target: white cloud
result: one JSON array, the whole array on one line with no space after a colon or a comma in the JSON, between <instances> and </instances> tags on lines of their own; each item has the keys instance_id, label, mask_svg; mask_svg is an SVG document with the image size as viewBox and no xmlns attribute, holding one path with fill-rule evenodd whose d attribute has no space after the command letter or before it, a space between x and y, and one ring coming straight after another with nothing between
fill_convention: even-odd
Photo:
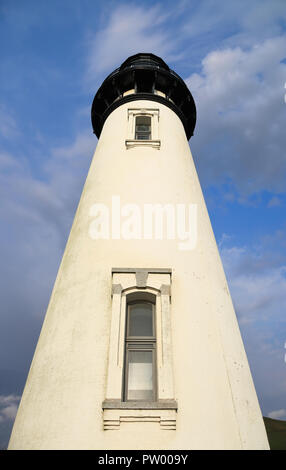
<instances>
[{"instance_id":1,"label":"white cloud","mask_svg":"<svg viewBox=\"0 0 286 470\"><path fill-rule=\"evenodd\" d=\"M74 141L70 144L63 146L57 147L52 149L52 155L55 159L59 157L65 159L71 160L72 158L79 160L83 158L87 155L90 156L92 152L95 148L97 140L90 130L89 132L83 132L76 135Z\"/></svg>"},{"instance_id":2,"label":"white cloud","mask_svg":"<svg viewBox=\"0 0 286 470\"><path fill-rule=\"evenodd\" d=\"M281 199L280 200L277 196L273 196L275 197L272 197L269 201L267 205L268 208L280 206L282 204Z\"/></svg>"},{"instance_id":3,"label":"white cloud","mask_svg":"<svg viewBox=\"0 0 286 470\"><path fill-rule=\"evenodd\" d=\"M203 59L201 73L192 74L186 81L193 95L197 105L198 119L194 137L191 144L202 181L208 184L220 184L227 178L231 179L241 193L246 195L262 190L277 191L285 191L286 175L286 161L285 157L286 139L284 128L286 109L284 101L284 88L286 65L280 61L285 57L286 43L286 36L279 36L257 44L246 51L238 47L212 51Z\"/></svg>"},{"instance_id":4,"label":"white cloud","mask_svg":"<svg viewBox=\"0 0 286 470\"><path fill-rule=\"evenodd\" d=\"M124 61L128 56L141 52L151 52L161 56L167 61L175 49L176 45L176 38L170 29L162 27L168 16L160 6L156 5L150 8L141 7L134 4L123 4L113 10L105 26L94 34L90 32L88 40L87 76L87 81L98 80L98 75L102 78L104 74L110 73Z\"/></svg>"},{"instance_id":5,"label":"white cloud","mask_svg":"<svg viewBox=\"0 0 286 470\"><path fill-rule=\"evenodd\" d=\"M12 138L19 135L20 133L15 119L12 115L10 111L8 111L6 106L2 105L0 105L0 135L5 138L8 139Z\"/></svg>"},{"instance_id":6,"label":"white cloud","mask_svg":"<svg viewBox=\"0 0 286 470\"><path fill-rule=\"evenodd\" d=\"M17 411L19 402L21 397L20 396L12 395L0 395L0 422L13 421L15 418Z\"/></svg>"},{"instance_id":7,"label":"white cloud","mask_svg":"<svg viewBox=\"0 0 286 470\"><path fill-rule=\"evenodd\" d=\"M224 246L224 239L220 245L220 249L223 262L229 282L238 317L241 324L260 322L275 322L279 321L285 323L286 300L285 296L286 288L286 264L282 254L277 258L275 250L270 251L266 249L264 244L256 247L234 246Z\"/></svg>"},{"instance_id":8,"label":"white cloud","mask_svg":"<svg viewBox=\"0 0 286 470\"><path fill-rule=\"evenodd\" d=\"M6 170L4 171L11 170L15 170L16 168L20 168L19 162L11 155L7 152L1 152L0 155L0 171Z\"/></svg>"},{"instance_id":9,"label":"white cloud","mask_svg":"<svg viewBox=\"0 0 286 470\"><path fill-rule=\"evenodd\" d=\"M286 409L278 409L280 410L275 410L268 413L268 417L274 419L285 419L286 417Z\"/></svg>"},{"instance_id":10,"label":"white cloud","mask_svg":"<svg viewBox=\"0 0 286 470\"><path fill-rule=\"evenodd\" d=\"M286 19L285 3L284 0L273 0L271 3L267 0L241 0L238 2L232 1L226 2L223 0L204 0L200 2L198 9L189 4L185 4L189 7L185 12L183 28L185 36L190 38L195 46L201 46L208 43L213 45L218 38L225 48L226 44L233 47L239 43L244 46L251 46L256 42L264 39L268 37L279 35L283 32L283 23Z\"/></svg>"},{"instance_id":11,"label":"white cloud","mask_svg":"<svg viewBox=\"0 0 286 470\"><path fill-rule=\"evenodd\" d=\"M248 0L244 0L244 5L240 2L237 4L239 9L235 12L241 17L241 31L233 39L247 45L252 44L258 40L267 37L275 36L281 34L283 31L283 24L286 20L285 0L274 0L270 2L267 0L261 0L250 2ZM234 2L229 2L232 7ZM242 14L241 9L245 10Z\"/></svg>"},{"instance_id":12,"label":"white cloud","mask_svg":"<svg viewBox=\"0 0 286 470\"><path fill-rule=\"evenodd\" d=\"M1 201L0 214L2 225L0 236L1 256L1 265L0 269L2 280L0 287L0 295L5 306L6 311L16 318L26 312L33 315L42 316L46 308L50 291L56 275L56 270L66 242L68 234L96 143L96 138L90 133L82 132L77 135L71 144L54 148L47 153L37 174L33 171L32 164L25 159L17 159L14 155L7 153L0 155L0 195ZM15 294L15 285L17 285L17 293Z\"/></svg>"},{"instance_id":13,"label":"white cloud","mask_svg":"<svg viewBox=\"0 0 286 470\"><path fill-rule=\"evenodd\" d=\"M286 288L286 256L283 252L283 241L285 237L285 231L283 238L278 232L269 235L263 239L255 246L234 246L232 237L224 236L219 244L221 256L228 281L231 294L251 368L256 388L264 414L273 409L273 405L282 408L285 401L286 387L285 345L286 339L286 300L285 296Z\"/></svg>"}]
</instances>

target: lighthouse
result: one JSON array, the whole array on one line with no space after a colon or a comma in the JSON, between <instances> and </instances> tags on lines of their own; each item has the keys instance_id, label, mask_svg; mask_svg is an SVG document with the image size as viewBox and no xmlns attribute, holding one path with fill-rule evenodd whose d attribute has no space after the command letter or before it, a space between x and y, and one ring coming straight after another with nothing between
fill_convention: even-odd
<instances>
[{"instance_id":1,"label":"lighthouse","mask_svg":"<svg viewBox=\"0 0 286 470\"><path fill-rule=\"evenodd\" d=\"M94 98L91 113L92 125L98 141L55 282L10 439L9 449L111 449L269 449L260 408L226 279L189 145L196 124L196 108L192 95L182 79L159 57L148 53L140 53L130 57L104 80Z\"/></svg>"}]
</instances>

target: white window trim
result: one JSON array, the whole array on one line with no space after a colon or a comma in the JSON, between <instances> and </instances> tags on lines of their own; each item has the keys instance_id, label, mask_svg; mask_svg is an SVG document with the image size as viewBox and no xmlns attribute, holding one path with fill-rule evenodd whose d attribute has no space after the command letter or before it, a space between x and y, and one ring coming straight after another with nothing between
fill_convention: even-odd
<instances>
[{"instance_id":1,"label":"white window trim","mask_svg":"<svg viewBox=\"0 0 286 470\"><path fill-rule=\"evenodd\" d=\"M171 271L164 269L149 269L113 268L112 298L112 311L110 335L109 358L107 378L106 397L102 405L103 411L104 430L120 429L120 422L144 421L159 422L162 429L175 430L176 426L177 403L175 399L173 377L171 330L171 307L170 300L171 278ZM144 295L152 294L156 299L155 305L156 313L157 348L157 402L136 401L132 402L122 402L122 395L124 364L126 305L128 294L139 295L144 291Z\"/></svg>"},{"instance_id":2,"label":"white window trim","mask_svg":"<svg viewBox=\"0 0 286 470\"><path fill-rule=\"evenodd\" d=\"M161 145L161 142L159 138L159 109L147 108L129 108L128 111L128 117L127 138L125 141L126 149L131 148L139 146L150 146L159 149ZM151 140L135 140L135 122L137 116L151 116Z\"/></svg>"}]
</instances>

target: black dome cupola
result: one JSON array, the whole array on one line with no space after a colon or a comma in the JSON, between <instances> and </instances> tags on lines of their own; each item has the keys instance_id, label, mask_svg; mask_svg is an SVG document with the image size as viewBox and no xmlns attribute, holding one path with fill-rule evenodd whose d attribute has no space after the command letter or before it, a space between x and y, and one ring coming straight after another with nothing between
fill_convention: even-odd
<instances>
[{"instance_id":1,"label":"black dome cupola","mask_svg":"<svg viewBox=\"0 0 286 470\"><path fill-rule=\"evenodd\" d=\"M97 92L93 101L91 115L93 129L95 134L99 137L104 123L109 114L120 105L131 101L144 99L159 102L171 108L180 118L184 126L188 141L193 134L196 121L196 107L192 96L184 81L173 71L168 66L161 58L153 54L145 53L140 53L130 57L122 63L122 65L113 72L106 78Z\"/></svg>"}]
</instances>

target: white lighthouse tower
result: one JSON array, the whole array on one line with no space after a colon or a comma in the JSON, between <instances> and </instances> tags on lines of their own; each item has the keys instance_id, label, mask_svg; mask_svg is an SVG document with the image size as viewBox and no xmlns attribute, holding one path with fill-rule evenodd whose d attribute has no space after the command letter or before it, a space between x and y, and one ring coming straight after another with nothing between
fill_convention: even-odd
<instances>
[{"instance_id":1,"label":"white lighthouse tower","mask_svg":"<svg viewBox=\"0 0 286 470\"><path fill-rule=\"evenodd\" d=\"M96 95L92 107L93 130L99 139L78 207L51 297L10 440L9 449L269 449L260 409L227 283L188 142L195 128L196 110L192 96L182 79L158 56L142 53L131 57L106 78Z\"/></svg>"}]
</instances>

